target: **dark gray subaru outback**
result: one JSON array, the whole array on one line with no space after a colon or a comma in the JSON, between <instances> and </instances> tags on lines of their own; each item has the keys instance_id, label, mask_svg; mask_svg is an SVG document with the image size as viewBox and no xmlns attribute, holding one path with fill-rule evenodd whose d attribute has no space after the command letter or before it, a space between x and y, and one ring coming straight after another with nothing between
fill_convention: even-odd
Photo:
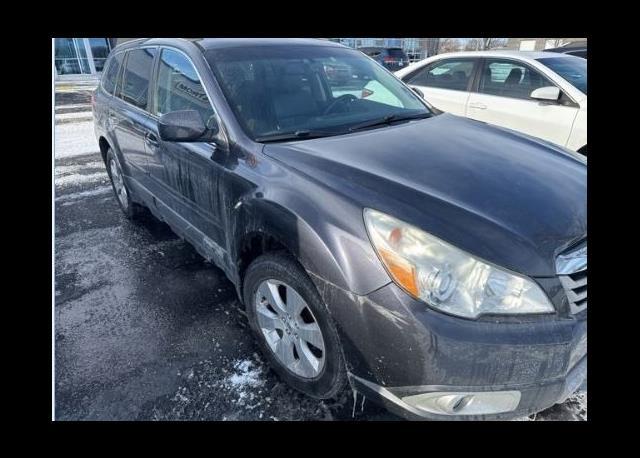
<instances>
[{"instance_id":1,"label":"dark gray subaru outback","mask_svg":"<svg viewBox=\"0 0 640 458\"><path fill-rule=\"evenodd\" d=\"M121 209L133 220L146 208L225 272L235 286L259 345L277 374L292 386L315 398L333 397L348 384L397 413L413 419L505 419L539 411L567 398L585 380L587 329L587 162L563 148L513 131L436 111L384 68L359 52L328 41L281 39L143 39L117 47L109 58L93 103L96 136ZM328 78L326 73L336 66L347 70L351 78Z\"/></svg>"}]
</instances>

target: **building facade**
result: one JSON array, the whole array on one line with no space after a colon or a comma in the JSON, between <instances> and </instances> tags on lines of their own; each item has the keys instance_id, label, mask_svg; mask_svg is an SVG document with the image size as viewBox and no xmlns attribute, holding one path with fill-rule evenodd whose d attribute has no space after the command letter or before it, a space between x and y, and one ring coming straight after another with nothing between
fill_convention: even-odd
<instances>
[{"instance_id":1,"label":"building facade","mask_svg":"<svg viewBox=\"0 0 640 458\"><path fill-rule=\"evenodd\" d=\"M55 38L54 45L54 64L57 79L63 79L80 75L96 75L100 74L111 49L115 46L116 38Z\"/></svg>"},{"instance_id":2,"label":"building facade","mask_svg":"<svg viewBox=\"0 0 640 458\"><path fill-rule=\"evenodd\" d=\"M576 42L587 42L587 38L509 38L506 45L507 49L526 51L541 51L545 49L553 48Z\"/></svg>"}]
</instances>

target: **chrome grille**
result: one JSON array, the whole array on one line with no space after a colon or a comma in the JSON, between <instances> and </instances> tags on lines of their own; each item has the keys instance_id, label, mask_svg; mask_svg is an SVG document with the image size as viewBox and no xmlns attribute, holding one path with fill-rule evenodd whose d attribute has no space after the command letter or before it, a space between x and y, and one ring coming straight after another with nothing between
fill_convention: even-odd
<instances>
[{"instance_id":1,"label":"chrome grille","mask_svg":"<svg viewBox=\"0 0 640 458\"><path fill-rule=\"evenodd\" d=\"M561 282L565 290L569 302L571 314L577 314L587 309L587 269L585 269L580 271L564 275L559 276Z\"/></svg>"}]
</instances>

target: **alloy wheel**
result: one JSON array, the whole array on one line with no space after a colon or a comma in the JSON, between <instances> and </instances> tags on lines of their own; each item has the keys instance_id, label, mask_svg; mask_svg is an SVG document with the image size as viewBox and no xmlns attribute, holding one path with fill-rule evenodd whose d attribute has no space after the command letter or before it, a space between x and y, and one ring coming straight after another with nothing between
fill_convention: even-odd
<instances>
[{"instance_id":1,"label":"alloy wheel","mask_svg":"<svg viewBox=\"0 0 640 458\"><path fill-rule=\"evenodd\" d=\"M320 375L325 365L325 344L321 329L306 301L290 286L283 282L275 280L266 280L259 285L255 297L257 321L269 347L279 362L296 375L302 378L314 378Z\"/></svg>"}]
</instances>

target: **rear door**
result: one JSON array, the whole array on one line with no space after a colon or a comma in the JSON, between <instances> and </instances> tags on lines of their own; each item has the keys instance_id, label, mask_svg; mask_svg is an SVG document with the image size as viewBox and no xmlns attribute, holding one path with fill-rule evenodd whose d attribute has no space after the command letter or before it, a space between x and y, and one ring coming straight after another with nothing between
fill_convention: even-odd
<instances>
[{"instance_id":1,"label":"rear door","mask_svg":"<svg viewBox=\"0 0 640 458\"><path fill-rule=\"evenodd\" d=\"M216 149L214 143L202 142L169 142L161 140L158 131L158 118L164 114L181 110L194 110L198 112L206 125L215 113L195 66L187 55L173 48L161 48L154 80L151 111L154 122L147 141L149 183L150 189L171 211L170 217L181 218L176 223L182 225L188 223L187 228L190 232L194 226L201 234L196 232L188 234L199 242L202 234L206 236L204 243L211 248L211 239L220 246L224 246L223 232L220 227L219 200L217 191L219 175L221 171L220 165L212 159Z\"/></svg>"},{"instance_id":2,"label":"rear door","mask_svg":"<svg viewBox=\"0 0 640 458\"><path fill-rule=\"evenodd\" d=\"M95 103L93 107L93 115L95 120L95 124L98 128L102 129L107 138L112 142L114 138L114 127L110 121L111 117L110 112L112 108L112 97L115 91L116 86L122 67L124 57L124 53L122 52L113 55L109 58L106 64L106 69L103 73L99 87L94 93L95 99Z\"/></svg>"},{"instance_id":3,"label":"rear door","mask_svg":"<svg viewBox=\"0 0 640 458\"><path fill-rule=\"evenodd\" d=\"M150 47L127 51L124 61L124 66L109 115L109 124L112 128L117 145L124 158L124 173L141 183L145 183L145 176L147 165L147 153L145 147L145 136L153 122L148 113L149 85L156 52L156 48Z\"/></svg>"},{"instance_id":4,"label":"rear door","mask_svg":"<svg viewBox=\"0 0 640 458\"><path fill-rule=\"evenodd\" d=\"M403 81L409 85L418 88L424 95L425 100L440 110L461 116L465 115L467 102L470 94L470 88L478 58L448 58L433 62L404 77Z\"/></svg>"},{"instance_id":5,"label":"rear door","mask_svg":"<svg viewBox=\"0 0 640 458\"><path fill-rule=\"evenodd\" d=\"M500 58L484 58L477 92L473 92L469 98L467 116L474 119L509 128L541 138L563 146L568 140L578 109L572 101L564 93L558 102L550 102L531 99L530 95L533 90L547 86L556 86L550 80L527 64L515 60Z\"/></svg>"}]
</instances>

